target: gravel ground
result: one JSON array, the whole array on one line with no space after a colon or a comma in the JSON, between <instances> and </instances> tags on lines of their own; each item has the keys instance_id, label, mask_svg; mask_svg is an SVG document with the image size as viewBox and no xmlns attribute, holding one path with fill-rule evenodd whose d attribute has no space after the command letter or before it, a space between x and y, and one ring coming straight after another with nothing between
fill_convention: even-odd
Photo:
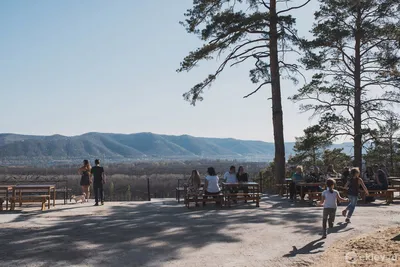
<instances>
[{"instance_id":1,"label":"gravel ground","mask_svg":"<svg viewBox=\"0 0 400 267\"><path fill-rule=\"evenodd\" d=\"M400 226L400 208L399 201L393 205L385 205L378 201L370 205L361 205L356 208L351 224L344 224L344 218L339 216L342 206L338 210L335 226L327 239L321 239L321 226L322 208L290 203L285 199L274 196L265 196L257 209L254 204L246 204L225 208L216 208L212 205L189 210L171 199L155 200L148 202L114 202L95 208L92 203L59 205L48 211L41 212L38 206L23 207L22 211L0 213L0 239L2 244L0 252L0 266L132 266L166 267L179 266L216 266L278 266L309 266L325 260L324 251L332 245L382 228Z\"/></svg>"}]
</instances>

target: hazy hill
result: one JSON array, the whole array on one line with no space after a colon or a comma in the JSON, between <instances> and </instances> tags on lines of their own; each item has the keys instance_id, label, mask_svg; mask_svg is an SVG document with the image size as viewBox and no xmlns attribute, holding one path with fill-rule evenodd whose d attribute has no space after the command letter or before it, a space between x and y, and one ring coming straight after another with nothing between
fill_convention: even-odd
<instances>
[{"instance_id":1,"label":"hazy hill","mask_svg":"<svg viewBox=\"0 0 400 267\"><path fill-rule=\"evenodd\" d=\"M78 136L68 137L59 135L47 136L34 136L11 134L0 134L0 163L5 164L16 161L32 162L45 160L64 161L71 161L86 158L99 158L111 161L142 160L151 159L155 160L208 158L213 159L232 159L258 161L265 161L272 160L274 156L274 147L273 143L257 141L247 141L228 138L224 139L194 137L187 135L177 136L161 135L150 133L124 134L94 133L89 133ZM335 147L344 147L346 153L350 153L352 148L351 142L333 146ZM286 143L286 152L288 156L293 153L294 143Z\"/></svg>"}]
</instances>

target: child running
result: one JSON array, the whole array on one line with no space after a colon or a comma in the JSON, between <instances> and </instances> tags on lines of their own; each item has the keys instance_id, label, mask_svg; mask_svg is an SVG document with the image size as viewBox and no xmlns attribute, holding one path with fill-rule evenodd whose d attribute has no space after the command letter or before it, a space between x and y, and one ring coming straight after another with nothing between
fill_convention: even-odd
<instances>
[{"instance_id":1,"label":"child running","mask_svg":"<svg viewBox=\"0 0 400 267\"><path fill-rule=\"evenodd\" d=\"M367 197L369 194L368 190L366 187L363 181L360 177L360 173L359 168L352 168L350 174L350 178L347 182L345 186L346 189L347 187L348 192L347 194L349 199L349 203L347 207L342 212L342 216L346 216L347 214L346 223L350 223L350 219L353 213L358 200L358 193L360 185L361 185ZM347 213L348 210L348 215Z\"/></svg>"},{"instance_id":2,"label":"child running","mask_svg":"<svg viewBox=\"0 0 400 267\"><path fill-rule=\"evenodd\" d=\"M333 225L337 208L337 202L338 200L343 202L348 201L348 199L342 198L337 190L334 190L335 181L334 180L329 178L326 182L327 189L326 190L322 192L322 199L320 202L320 206L324 206L323 213L323 238L326 238L327 234L327 222L328 220L329 228L333 228Z\"/></svg>"}]
</instances>

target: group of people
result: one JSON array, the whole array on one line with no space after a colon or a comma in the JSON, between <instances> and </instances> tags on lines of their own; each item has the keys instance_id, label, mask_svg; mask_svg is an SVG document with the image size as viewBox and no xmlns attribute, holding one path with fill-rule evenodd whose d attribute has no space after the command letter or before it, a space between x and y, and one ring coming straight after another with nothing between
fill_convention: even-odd
<instances>
[{"instance_id":1,"label":"group of people","mask_svg":"<svg viewBox=\"0 0 400 267\"><path fill-rule=\"evenodd\" d=\"M298 183L301 181L326 182L326 190L324 190L320 187L307 188L311 191L322 191L322 199L319 204L324 207L323 212L323 237L327 237L327 226L332 229L338 204L339 202L348 202L346 208L342 211L342 215L346 218L344 222L349 223L357 204L360 188L365 192L366 196L370 195L368 190L378 189L376 190L386 190L388 187L388 173L384 165L375 165L372 167L367 167L363 177L359 169L360 168L344 168L343 174L338 174L330 164L325 175L319 172L319 168L315 167L310 168L309 174L305 176L302 166L297 166L295 171L292 176L292 181L290 185L290 200L293 201L298 190ZM334 189L337 182L341 184L347 194L347 198L342 198L337 190ZM304 192L301 198L304 199ZM372 201L371 197L368 198Z\"/></svg>"},{"instance_id":2,"label":"group of people","mask_svg":"<svg viewBox=\"0 0 400 267\"><path fill-rule=\"evenodd\" d=\"M207 170L207 175L205 176L203 188L202 183L200 176L199 170L193 170L189 178L186 183L188 192L189 195L195 198L199 196L200 193L203 193L203 198L207 198L207 196L219 195L221 191L220 183L220 179L215 171L214 167L209 167ZM248 182L248 175L245 171L243 166L239 167L236 173L236 166L231 166L229 170L224 174L223 178L223 182L230 183L235 183ZM239 188L235 189L236 191L241 190Z\"/></svg>"},{"instance_id":3,"label":"group of people","mask_svg":"<svg viewBox=\"0 0 400 267\"><path fill-rule=\"evenodd\" d=\"M324 175L317 166L310 167L309 172L305 173L302 166L297 166L292 176L292 181L289 186L290 196L290 201L293 201L297 192L299 192L300 188L297 184L300 182L310 182L314 183L319 182L324 182L328 180L326 179L332 178L342 186L344 186L351 177L351 169L346 166L341 174L335 171L333 165L329 165ZM388 173L384 165L378 165L376 164L372 167L367 167L363 176L360 171L360 179L363 180L367 188L373 190L386 190L388 187ZM318 191L323 192L322 188L318 186L305 186L306 191L311 191L313 192ZM304 200L305 193L300 197ZM374 201L371 197L369 200Z\"/></svg>"},{"instance_id":4,"label":"group of people","mask_svg":"<svg viewBox=\"0 0 400 267\"><path fill-rule=\"evenodd\" d=\"M87 159L83 160L83 165L78 170L79 175L81 175L80 185L82 188L83 195L84 195L87 202L90 196L90 192L89 188L92 183L93 187L95 196L95 206L99 206L99 201L104 206L104 194L103 185L105 182L105 175L104 168L100 166L100 160L98 159L95 160L95 166L92 168L90 163Z\"/></svg>"}]
</instances>

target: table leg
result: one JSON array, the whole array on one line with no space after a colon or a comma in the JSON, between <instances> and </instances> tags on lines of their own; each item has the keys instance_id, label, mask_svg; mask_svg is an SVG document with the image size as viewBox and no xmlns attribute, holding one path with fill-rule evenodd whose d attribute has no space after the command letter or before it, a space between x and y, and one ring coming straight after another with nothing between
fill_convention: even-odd
<instances>
[{"instance_id":1,"label":"table leg","mask_svg":"<svg viewBox=\"0 0 400 267\"><path fill-rule=\"evenodd\" d=\"M303 186L300 186L300 199L303 200L302 198L303 194Z\"/></svg>"},{"instance_id":2,"label":"table leg","mask_svg":"<svg viewBox=\"0 0 400 267\"><path fill-rule=\"evenodd\" d=\"M49 195L48 204L48 209L50 209L50 204L51 194L51 190L49 187L48 192L48 197Z\"/></svg>"},{"instance_id":3,"label":"table leg","mask_svg":"<svg viewBox=\"0 0 400 267\"><path fill-rule=\"evenodd\" d=\"M289 196L289 181L286 181L286 197L288 200Z\"/></svg>"},{"instance_id":4,"label":"table leg","mask_svg":"<svg viewBox=\"0 0 400 267\"><path fill-rule=\"evenodd\" d=\"M6 212L8 209L9 195L8 189L6 189Z\"/></svg>"},{"instance_id":5,"label":"table leg","mask_svg":"<svg viewBox=\"0 0 400 267\"><path fill-rule=\"evenodd\" d=\"M19 205L21 208L22 204L22 191L20 188L19 193L19 201L20 199Z\"/></svg>"},{"instance_id":6,"label":"table leg","mask_svg":"<svg viewBox=\"0 0 400 267\"><path fill-rule=\"evenodd\" d=\"M256 207L257 207L261 206L259 204L260 198L259 200L260 194L259 196L260 190L260 188L258 184L255 189L256 189L257 193L256 198Z\"/></svg>"},{"instance_id":7,"label":"table leg","mask_svg":"<svg viewBox=\"0 0 400 267\"><path fill-rule=\"evenodd\" d=\"M53 207L55 207L56 195L56 189L54 186L53 193Z\"/></svg>"}]
</instances>

